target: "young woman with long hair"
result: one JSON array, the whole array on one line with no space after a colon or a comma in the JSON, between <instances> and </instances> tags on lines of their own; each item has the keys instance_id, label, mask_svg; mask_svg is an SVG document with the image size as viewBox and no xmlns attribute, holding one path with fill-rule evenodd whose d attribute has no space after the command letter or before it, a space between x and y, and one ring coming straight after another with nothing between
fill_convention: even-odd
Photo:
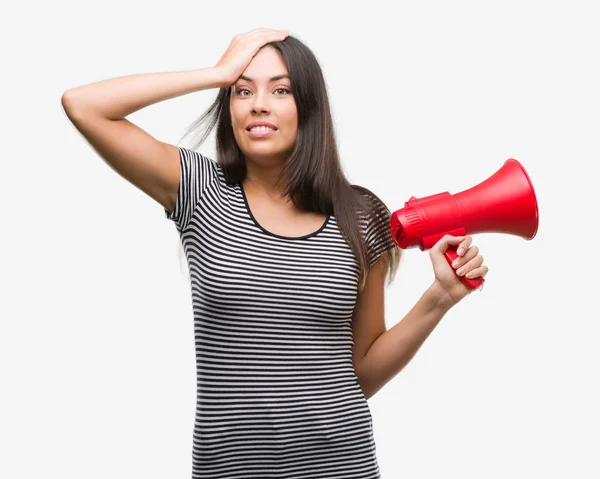
<instances>
[{"instance_id":1,"label":"young woman with long hair","mask_svg":"<svg viewBox=\"0 0 600 479\"><path fill-rule=\"evenodd\" d=\"M444 237L429 251L436 279L403 320L388 331L384 320L384 288L397 272L401 252L389 234L390 209L368 188L349 183L342 171L324 77L315 56L303 42L281 30L260 29L236 36L215 67L191 71L134 75L106 80L70 90L63 95L63 106L71 121L113 169L164 207L164 214L177 228L189 267L193 305L197 370L197 404L192 453L194 478L379 478L371 412L366 401L405 366L447 311L469 293L445 259L444 252L450 245L459 245L463 251L456 266L473 277L483 277L488 271L470 237ZM153 103L208 88L219 88L216 100L190 129L206 126L197 147L189 148L160 142L124 117ZM216 126L216 160L195 151Z\"/></svg>"}]
</instances>

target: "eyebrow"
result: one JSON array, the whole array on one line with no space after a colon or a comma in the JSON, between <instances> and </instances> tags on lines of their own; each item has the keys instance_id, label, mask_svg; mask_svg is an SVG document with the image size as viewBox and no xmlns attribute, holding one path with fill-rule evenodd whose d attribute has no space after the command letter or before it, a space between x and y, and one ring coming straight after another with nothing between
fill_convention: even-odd
<instances>
[{"instance_id":1,"label":"eyebrow","mask_svg":"<svg viewBox=\"0 0 600 479\"><path fill-rule=\"evenodd\" d=\"M272 82L280 80L285 78L290 79L289 75L285 74L281 74L270 78L269 82ZM243 75L239 76L239 80L244 80L255 84L254 80Z\"/></svg>"}]
</instances>

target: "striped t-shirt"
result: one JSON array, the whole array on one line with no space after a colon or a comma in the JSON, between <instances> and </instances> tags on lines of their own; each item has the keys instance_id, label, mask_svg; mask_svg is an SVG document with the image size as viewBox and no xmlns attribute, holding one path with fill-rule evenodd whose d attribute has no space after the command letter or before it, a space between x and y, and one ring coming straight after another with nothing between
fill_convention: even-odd
<instances>
[{"instance_id":1,"label":"striped t-shirt","mask_svg":"<svg viewBox=\"0 0 600 479\"><path fill-rule=\"evenodd\" d=\"M192 477L211 479L310 479L375 479L380 477L370 408L357 380L352 362L352 336L351 321L358 288L358 264L352 251L340 233L334 216L329 216L318 230L301 237L281 236L265 230L252 215L241 184L228 185L219 164L214 160L190 149L180 147L180 181L174 212L164 209L165 217L175 222L186 256L190 276L194 323L197 372L197 401L192 453ZM384 251L394 246L392 238L375 242L369 220L361 223L368 247L370 264L374 263Z\"/></svg>"}]
</instances>

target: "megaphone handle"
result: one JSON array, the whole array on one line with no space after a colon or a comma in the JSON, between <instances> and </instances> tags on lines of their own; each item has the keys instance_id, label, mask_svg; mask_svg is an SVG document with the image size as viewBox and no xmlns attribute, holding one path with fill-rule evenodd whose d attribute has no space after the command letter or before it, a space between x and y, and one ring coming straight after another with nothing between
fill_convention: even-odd
<instances>
[{"instance_id":1,"label":"megaphone handle","mask_svg":"<svg viewBox=\"0 0 600 479\"><path fill-rule=\"evenodd\" d=\"M481 286L484 282L484 278L469 279L464 276L459 276L457 275L460 280L470 289L475 289ZM450 245L450 247L446 250L445 255L446 258L451 267L453 262L459 257L457 251L458 247L454 245Z\"/></svg>"}]
</instances>

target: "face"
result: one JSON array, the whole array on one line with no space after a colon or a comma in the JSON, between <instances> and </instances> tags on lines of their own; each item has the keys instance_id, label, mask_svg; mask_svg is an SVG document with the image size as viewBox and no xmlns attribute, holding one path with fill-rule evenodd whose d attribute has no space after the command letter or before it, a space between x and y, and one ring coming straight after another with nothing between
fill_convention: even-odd
<instances>
[{"instance_id":1,"label":"face","mask_svg":"<svg viewBox=\"0 0 600 479\"><path fill-rule=\"evenodd\" d=\"M297 134L297 111L289 78L274 78L284 75L288 75L288 71L277 50L271 47L265 47L256 54L246 69L232 87L230 107L234 135L239 147L246 159L263 163L285 161L292 150ZM252 123L267 123L271 128L248 129Z\"/></svg>"}]
</instances>

